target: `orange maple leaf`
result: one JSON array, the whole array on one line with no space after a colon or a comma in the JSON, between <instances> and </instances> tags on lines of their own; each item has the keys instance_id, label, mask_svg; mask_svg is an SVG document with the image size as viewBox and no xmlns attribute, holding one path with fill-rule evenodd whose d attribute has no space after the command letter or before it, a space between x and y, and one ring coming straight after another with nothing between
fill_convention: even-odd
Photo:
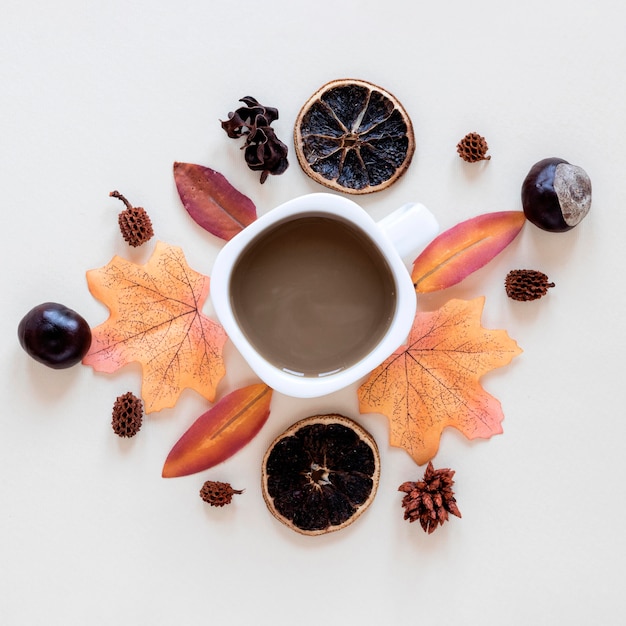
<instances>
[{"instance_id":1,"label":"orange maple leaf","mask_svg":"<svg viewBox=\"0 0 626 626\"><path fill-rule=\"evenodd\" d=\"M487 438L502 432L501 422L504 418L500 402L483 390L479 382L481 376L491 370L507 364L523 350L502 330L487 330L481 327L480 320L485 298L481 297L470 301L451 300L436 312L417 312L406 346L402 347L371 373L368 379L358 390L360 413L378 412L387 416L390 422L390 442L392 446L404 448L420 466L436 456L442 431L447 426L455 427L470 439Z\"/></svg>"},{"instance_id":2,"label":"orange maple leaf","mask_svg":"<svg viewBox=\"0 0 626 626\"><path fill-rule=\"evenodd\" d=\"M209 278L190 269L180 248L159 242L150 260L143 267L116 256L105 267L87 272L88 285L92 294L109 307L110 315L106 321L92 330L92 344L82 363L92 366L96 371L111 373L131 362L140 362L143 374L142 395L147 413L174 406L183 388L193 388L211 402L215 399L216 387L225 374L222 352L227 336L222 327L200 312L209 292Z\"/></svg>"}]
</instances>

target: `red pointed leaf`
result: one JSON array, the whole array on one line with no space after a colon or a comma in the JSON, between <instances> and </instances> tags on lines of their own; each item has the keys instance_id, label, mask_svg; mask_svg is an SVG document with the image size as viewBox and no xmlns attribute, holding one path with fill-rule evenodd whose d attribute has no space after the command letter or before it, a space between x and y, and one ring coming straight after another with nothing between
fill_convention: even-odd
<instances>
[{"instance_id":1,"label":"red pointed leaf","mask_svg":"<svg viewBox=\"0 0 626 626\"><path fill-rule=\"evenodd\" d=\"M171 450L165 462L162 473L162 477L179 477L199 472L219 464L237 452L257 434L268 418L272 389L264 384L256 384L238 389L226 396L208 411L201 415L183 435Z\"/></svg>"},{"instance_id":2,"label":"red pointed leaf","mask_svg":"<svg viewBox=\"0 0 626 626\"><path fill-rule=\"evenodd\" d=\"M173 167L176 186L182 202L191 217L203 228L221 239L229 240L255 220L257 216L255 204L247 197L234 188L222 174L207 167L195 164L175 162Z\"/></svg>"},{"instance_id":3,"label":"red pointed leaf","mask_svg":"<svg viewBox=\"0 0 626 626\"><path fill-rule=\"evenodd\" d=\"M503 211L480 215L460 223L436 237L413 262L412 279L418 293L432 292L446 288L458 283L472 273L482 267L508 246L519 233L526 221L523 211Z\"/></svg>"}]
</instances>

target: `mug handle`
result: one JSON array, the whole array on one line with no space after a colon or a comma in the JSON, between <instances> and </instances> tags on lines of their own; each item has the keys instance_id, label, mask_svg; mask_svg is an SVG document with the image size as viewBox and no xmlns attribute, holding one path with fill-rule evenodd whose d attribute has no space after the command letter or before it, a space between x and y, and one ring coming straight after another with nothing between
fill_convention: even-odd
<instances>
[{"instance_id":1,"label":"mug handle","mask_svg":"<svg viewBox=\"0 0 626 626\"><path fill-rule=\"evenodd\" d=\"M439 225L433 214L423 205L419 203L407 203L377 222L378 226L387 234L402 259L406 263L412 263L418 254L439 232Z\"/></svg>"}]
</instances>

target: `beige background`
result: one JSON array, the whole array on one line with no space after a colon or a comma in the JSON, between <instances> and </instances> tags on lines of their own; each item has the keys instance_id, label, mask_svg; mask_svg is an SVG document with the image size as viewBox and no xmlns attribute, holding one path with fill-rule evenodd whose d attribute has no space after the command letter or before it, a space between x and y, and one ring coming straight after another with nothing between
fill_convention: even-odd
<instances>
[{"instance_id":1,"label":"beige background","mask_svg":"<svg viewBox=\"0 0 626 626\"><path fill-rule=\"evenodd\" d=\"M106 2L4 0L0 25L0 159L2 280L0 390L4 406L0 419L0 619L4 625L334 624L620 624L624 610L624 446L626 426L623 404L624 297L626 42L619 1L528 1L511 5L485 0L426 3L355 1L284 2ZM416 128L417 152L408 173L389 190L362 199L362 207L377 219L411 199L427 204L445 229L482 212L520 209L519 187L529 168L542 157L558 156L585 168L595 185L592 212L576 230L555 236L527 225L519 239L498 258L457 287L420 300L421 309L437 308L450 298L486 296L483 325L507 330L525 351L512 365L484 376L483 386L503 403L505 433L488 441L468 441L454 431L445 432L435 465L456 469L456 494L462 514L429 537L403 520L397 485L423 474L403 450L389 448L387 421L380 415L358 416L355 387L317 401L274 397L270 419L251 445L215 469L187 478L162 480L161 467L171 446L207 405L195 392L185 393L175 408L150 415L136 440L120 441L110 430L110 409L117 394L139 390L139 368L129 367L114 375L98 375L84 366L56 372L31 361L19 347L15 331L22 314L41 301L58 300L80 311L94 327L106 318L106 309L87 292L85 270L105 265L115 253L143 264L155 242L132 252L120 238L115 219L122 205L107 196L114 187L151 213L158 238L183 248L191 267L208 275L221 243L190 220L179 202L170 170L175 160L206 164L222 172L264 212L294 196L322 189L303 174L290 151L291 168L261 186L244 164L238 142L228 139L218 124L245 94L280 110L276 133L291 146L292 126L301 104L324 82L339 77L360 77L386 87L404 103ZM269 442L296 418L335 410L356 418L371 431L382 448L381 489L368 512L347 530L319 538L299 537L267 513L260 491L260 460ZM502 284L507 272L521 266L545 271L557 285L544 300L520 305L507 299ZM197 494L203 480L227 480L246 491L230 508L216 510L203 505ZM488 139L492 161L471 167L456 157L455 144L470 130ZM219 393L256 379L232 348L227 351L229 371Z\"/></svg>"}]
</instances>

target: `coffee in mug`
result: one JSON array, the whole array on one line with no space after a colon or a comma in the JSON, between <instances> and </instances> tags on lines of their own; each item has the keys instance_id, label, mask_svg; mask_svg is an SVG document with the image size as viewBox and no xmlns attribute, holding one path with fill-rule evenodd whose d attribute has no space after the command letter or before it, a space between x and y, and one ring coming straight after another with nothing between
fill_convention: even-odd
<instances>
[{"instance_id":1,"label":"coffee in mug","mask_svg":"<svg viewBox=\"0 0 626 626\"><path fill-rule=\"evenodd\" d=\"M401 207L377 223L355 202L342 196L328 193L312 193L289 201L262 215L227 242L216 257L211 276L211 298L218 318L233 343L256 374L274 390L293 397L308 398L323 396L348 386L375 368L406 339L416 312L416 293L404 260L430 241L439 229L435 219L424 206L412 203Z\"/></svg>"},{"instance_id":2,"label":"coffee in mug","mask_svg":"<svg viewBox=\"0 0 626 626\"><path fill-rule=\"evenodd\" d=\"M233 268L230 283L230 300L235 319L250 343L272 364L282 370L301 376L325 376L346 369L363 358L384 336L393 318L396 305L396 288L393 274L383 254L368 236L341 218L313 213L282 221L251 241L242 252Z\"/></svg>"}]
</instances>

